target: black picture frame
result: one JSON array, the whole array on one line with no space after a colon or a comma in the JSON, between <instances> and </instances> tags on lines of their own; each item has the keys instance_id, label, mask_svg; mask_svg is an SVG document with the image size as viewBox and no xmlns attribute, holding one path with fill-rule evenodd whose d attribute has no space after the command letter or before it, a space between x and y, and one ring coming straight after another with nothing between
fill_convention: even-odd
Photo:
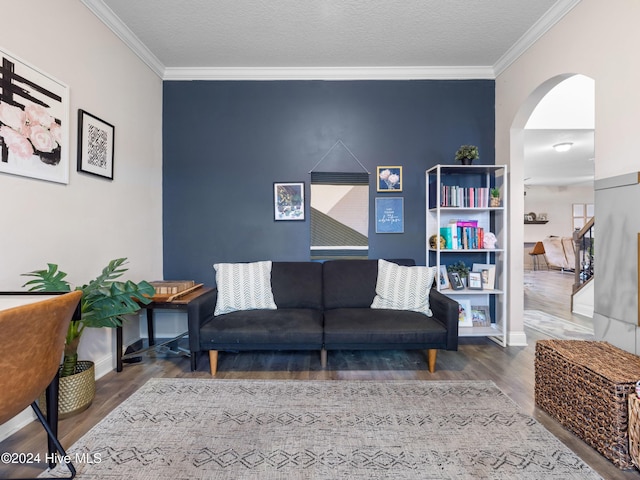
<instances>
[{"instance_id":1,"label":"black picture frame","mask_svg":"<svg viewBox=\"0 0 640 480\"><path fill-rule=\"evenodd\" d=\"M109 123L79 108L78 113L78 137L77 160L77 171L94 175L113 180L114 176L114 141L115 127Z\"/></svg>"},{"instance_id":2,"label":"black picture frame","mask_svg":"<svg viewBox=\"0 0 640 480\"><path fill-rule=\"evenodd\" d=\"M273 201L274 221L305 221L305 182L274 182Z\"/></svg>"},{"instance_id":3,"label":"black picture frame","mask_svg":"<svg viewBox=\"0 0 640 480\"><path fill-rule=\"evenodd\" d=\"M464 285L458 272L449 272L448 274L451 286L451 288L455 290L459 290L464 289Z\"/></svg>"}]
</instances>

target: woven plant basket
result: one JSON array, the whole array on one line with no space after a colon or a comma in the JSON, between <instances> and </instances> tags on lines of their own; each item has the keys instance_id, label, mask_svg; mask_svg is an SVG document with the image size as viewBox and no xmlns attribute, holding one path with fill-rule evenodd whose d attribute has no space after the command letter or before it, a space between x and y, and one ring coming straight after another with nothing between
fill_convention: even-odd
<instances>
[{"instance_id":1,"label":"woven plant basket","mask_svg":"<svg viewBox=\"0 0 640 480\"><path fill-rule=\"evenodd\" d=\"M66 418L86 410L91 404L95 396L95 367L93 361L78 361L76 367L76 373L72 375L60 378L58 401L58 411L60 420ZM39 404L42 411L46 414L46 405L44 393L40 397Z\"/></svg>"}]
</instances>

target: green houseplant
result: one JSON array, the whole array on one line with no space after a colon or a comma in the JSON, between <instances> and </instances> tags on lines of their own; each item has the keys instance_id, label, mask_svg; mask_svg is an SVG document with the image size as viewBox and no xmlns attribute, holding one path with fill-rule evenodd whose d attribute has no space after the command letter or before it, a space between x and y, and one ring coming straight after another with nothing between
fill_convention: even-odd
<instances>
[{"instance_id":1,"label":"green houseplant","mask_svg":"<svg viewBox=\"0 0 640 480\"><path fill-rule=\"evenodd\" d=\"M126 262L126 258L113 259L102 271L101 274L87 284L74 288L83 292L80 304L81 308L81 318L77 320L72 320L67 332L63 362L60 372L61 378L74 374L78 360L77 350L82 334L86 328L117 327L122 325L124 315L133 314L141 308L141 304L149 304L155 291L153 286L144 280L138 283L130 282L114 281L122 275L129 269L123 266ZM25 283L23 287L29 287L29 291L39 291L62 292L71 291L71 287L65 278L68 274L59 270L57 264L48 264L48 268L44 270L37 270L22 275L35 278Z\"/></svg>"},{"instance_id":2,"label":"green houseplant","mask_svg":"<svg viewBox=\"0 0 640 480\"><path fill-rule=\"evenodd\" d=\"M478 147L474 145L461 145L456 152L455 156L455 160L462 162L463 165L470 165L474 159L475 160L479 158L479 154Z\"/></svg>"},{"instance_id":3,"label":"green houseplant","mask_svg":"<svg viewBox=\"0 0 640 480\"><path fill-rule=\"evenodd\" d=\"M500 206L500 202L501 194L499 189L495 187L494 187L490 189L490 206L493 207L498 207Z\"/></svg>"},{"instance_id":4,"label":"green houseplant","mask_svg":"<svg viewBox=\"0 0 640 480\"><path fill-rule=\"evenodd\" d=\"M465 263L465 262L461 260L455 263L447 265L447 272L457 272L462 280L465 281L468 276L470 269Z\"/></svg>"}]
</instances>

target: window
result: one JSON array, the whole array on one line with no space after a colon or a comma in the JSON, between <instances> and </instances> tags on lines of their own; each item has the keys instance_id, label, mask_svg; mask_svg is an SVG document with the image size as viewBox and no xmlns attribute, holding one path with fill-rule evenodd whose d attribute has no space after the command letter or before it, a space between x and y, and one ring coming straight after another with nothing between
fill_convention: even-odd
<instances>
[{"instance_id":1,"label":"window","mask_svg":"<svg viewBox=\"0 0 640 480\"><path fill-rule=\"evenodd\" d=\"M573 230L580 230L594 215L594 204L584 204L580 203L578 204L573 204L573 217L572 222Z\"/></svg>"}]
</instances>

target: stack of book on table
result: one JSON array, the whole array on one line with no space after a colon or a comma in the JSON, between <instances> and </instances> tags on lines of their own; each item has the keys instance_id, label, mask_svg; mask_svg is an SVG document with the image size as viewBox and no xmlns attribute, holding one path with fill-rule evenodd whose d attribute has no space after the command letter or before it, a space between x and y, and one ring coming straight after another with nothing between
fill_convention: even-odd
<instances>
[{"instance_id":1,"label":"stack of book on table","mask_svg":"<svg viewBox=\"0 0 640 480\"><path fill-rule=\"evenodd\" d=\"M149 282L155 289L155 295L153 296L153 300L165 300L169 301L187 293L200 287L203 284L195 284L195 280L161 280Z\"/></svg>"}]
</instances>

